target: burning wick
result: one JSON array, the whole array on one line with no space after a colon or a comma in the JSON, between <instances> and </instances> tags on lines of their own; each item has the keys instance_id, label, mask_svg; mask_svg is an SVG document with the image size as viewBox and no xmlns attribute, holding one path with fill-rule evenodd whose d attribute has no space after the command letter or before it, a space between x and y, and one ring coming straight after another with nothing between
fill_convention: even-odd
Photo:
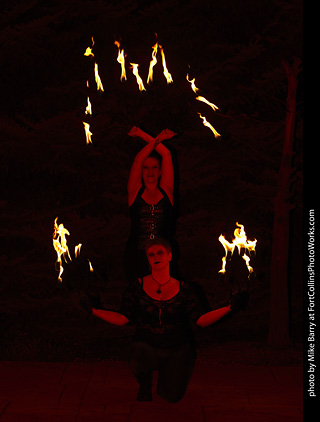
<instances>
[{"instance_id":1,"label":"burning wick","mask_svg":"<svg viewBox=\"0 0 320 422\"><path fill-rule=\"evenodd\" d=\"M226 273L226 263L228 252L232 255L234 250L237 246L239 255L241 254L241 249L245 250L242 256L246 263L247 268L249 272L249 276L253 272L253 268L249 265L250 259L246 252L255 251L255 248L257 241L256 239L252 241L247 240L246 234L244 230L244 226L237 222L236 224L239 228L235 228L234 234L235 238L233 239L232 243L228 242L222 234L220 235L219 240L223 246L225 250L225 255L222 259L222 267L219 273Z\"/></svg>"},{"instance_id":2,"label":"burning wick","mask_svg":"<svg viewBox=\"0 0 320 422\"><path fill-rule=\"evenodd\" d=\"M58 278L59 282L62 282L62 274L64 270L62 264L62 257L66 263L68 257L71 262L71 259L68 248L66 239L65 235L70 235L69 230L65 229L62 223L58 225L57 222L58 216L54 221L53 245L57 253L56 268L58 272L59 270L59 274Z\"/></svg>"},{"instance_id":3,"label":"burning wick","mask_svg":"<svg viewBox=\"0 0 320 422\"><path fill-rule=\"evenodd\" d=\"M93 115L92 114L92 108L91 103L89 97L87 97L87 106L85 112L87 114Z\"/></svg>"},{"instance_id":4,"label":"burning wick","mask_svg":"<svg viewBox=\"0 0 320 422\"><path fill-rule=\"evenodd\" d=\"M92 47L87 47L87 48L84 54L86 56L90 56L90 55L94 57L94 54L92 52L92 48L94 45L94 41L92 36L91 40L92 38Z\"/></svg>"},{"instance_id":5,"label":"burning wick","mask_svg":"<svg viewBox=\"0 0 320 422\"><path fill-rule=\"evenodd\" d=\"M191 80L189 80L189 75L187 74L186 78L189 83L191 83L191 87L194 92L196 93L196 92L200 89L195 86L195 78L194 78Z\"/></svg>"},{"instance_id":6,"label":"burning wick","mask_svg":"<svg viewBox=\"0 0 320 422\"><path fill-rule=\"evenodd\" d=\"M75 247L75 257L77 258L80 254L80 252L82 244L81 243L76 246Z\"/></svg>"},{"instance_id":7,"label":"burning wick","mask_svg":"<svg viewBox=\"0 0 320 422\"><path fill-rule=\"evenodd\" d=\"M84 122L83 121L84 129L85 129L86 141L87 144L92 143L92 138L91 140L92 133L90 131L90 125L88 123Z\"/></svg>"},{"instance_id":8,"label":"burning wick","mask_svg":"<svg viewBox=\"0 0 320 422\"><path fill-rule=\"evenodd\" d=\"M98 71L98 66L96 62L94 68L95 75L95 79L97 86L97 90L104 91L103 87Z\"/></svg>"},{"instance_id":9,"label":"burning wick","mask_svg":"<svg viewBox=\"0 0 320 422\"><path fill-rule=\"evenodd\" d=\"M159 45L160 50L162 58L163 72L164 75L166 79L168 84L173 82L172 76L171 75L168 71L166 64L166 61L164 53L162 46Z\"/></svg>"},{"instance_id":10,"label":"burning wick","mask_svg":"<svg viewBox=\"0 0 320 422\"><path fill-rule=\"evenodd\" d=\"M118 54L117 61L121 66L121 75L120 80L122 81L127 80L126 76L125 65L125 60L124 49L120 50L120 44L117 40L113 43L118 47Z\"/></svg>"},{"instance_id":11,"label":"burning wick","mask_svg":"<svg viewBox=\"0 0 320 422\"><path fill-rule=\"evenodd\" d=\"M94 272L94 270L91 263L89 259L88 260L90 272Z\"/></svg>"},{"instance_id":12,"label":"burning wick","mask_svg":"<svg viewBox=\"0 0 320 422\"><path fill-rule=\"evenodd\" d=\"M147 81L148 84L153 81L153 67L156 65L157 61L156 57L158 49L158 43L157 43L152 47L153 49L152 55L152 59L150 62L149 71Z\"/></svg>"},{"instance_id":13,"label":"burning wick","mask_svg":"<svg viewBox=\"0 0 320 422\"><path fill-rule=\"evenodd\" d=\"M209 128L213 133L215 137L216 138L221 136L214 128L206 119L204 116L202 116L198 111L198 114L203 121L203 125Z\"/></svg>"},{"instance_id":14,"label":"burning wick","mask_svg":"<svg viewBox=\"0 0 320 422\"><path fill-rule=\"evenodd\" d=\"M135 75L139 88L140 91L144 91L146 90L144 86L143 82L138 72L138 67L139 65L134 63L130 63L130 66L131 64L133 70L133 74Z\"/></svg>"},{"instance_id":15,"label":"burning wick","mask_svg":"<svg viewBox=\"0 0 320 422\"><path fill-rule=\"evenodd\" d=\"M210 102L205 98L201 96L197 96L196 99L199 101L201 101L207 104L208 105L215 111L219 109L216 105Z\"/></svg>"}]
</instances>

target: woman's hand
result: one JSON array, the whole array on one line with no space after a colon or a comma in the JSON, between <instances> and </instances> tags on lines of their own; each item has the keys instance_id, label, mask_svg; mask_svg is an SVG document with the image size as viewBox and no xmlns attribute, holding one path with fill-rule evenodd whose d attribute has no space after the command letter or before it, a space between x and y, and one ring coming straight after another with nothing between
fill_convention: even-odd
<instances>
[{"instance_id":1,"label":"woman's hand","mask_svg":"<svg viewBox=\"0 0 320 422\"><path fill-rule=\"evenodd\" d=\"M95 308L99 308L99 309L103 307L101 302L100 295L98 294L93 295L86 292L85 292L81 294L80 295L80 305L88 314L92 314L92 309Z\"/></svg>"},{"instance_id":2,"label":"woman's hand","mask_svg":"<svg viewBox=\"0 0 320 422\"><path fill-rule=\"evenodd\" d=\"M136 137L140 136L141 132L141 129L139 127L135 126L133 126L128 133L129 136Z\"/></svg>"},{"instance_id":3,"label":"woman's hand","mask_svg":"<svg viewBox=\"0 0 320 422\"><path fill-rule=\"evenodd\" d=\"M157 138L155 139L160 138L162 142L164 140L170 139L178 134L174 132L169 129L164 129L157 137Z\"/></svg>"},{"instance_id":4,"label":"woman's hand","mask_svg":"<svg viewBox=\"0 0 320 422\"><path fill-rule=\"evenodd\" d=\"M237 312L246 308L249 300L249 294L247 290L242 290L244 291L241 291L232 295L229 303L230 303L232 313L233 312Z\"/></svg>"}]
</instances>

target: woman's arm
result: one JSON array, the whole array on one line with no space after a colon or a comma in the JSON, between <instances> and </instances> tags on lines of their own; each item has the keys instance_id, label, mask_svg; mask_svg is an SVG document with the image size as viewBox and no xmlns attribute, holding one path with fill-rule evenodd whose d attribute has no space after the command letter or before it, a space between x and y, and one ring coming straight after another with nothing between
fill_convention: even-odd
<instances>
[{"instance_id":1,"label":"woman's arm","mask_svg":"<svg viewBox=\"0 0 320 422\"><path fill-rule=\"evenodd\" d=\"M128 199L128 203L129 207L133 202L138 192L142 185L141 181L142 167L143 163L148 157L154 148L156 142L154 139L153 143L148 143L136 156L131 167L130 171L127 185Z\"/></svg>"},{"instance_id":2,"label":"woman's arm","mask_svg":"<svg viewBox=\"0 0 320 422\"><path fill-rule=\"evenodd\" d=\"M173 204L174 175L174 171L173 166L171 154L168 148L163 145L162 142L163 140L170 139L177 134L167 129L165 129L156 137L156 141L161 141L156 148L156 151L162 156L161 177L160 182L160 186L167 194L170 200L171 204Z\"/></svg>"},{"instance_id":3,"label":"woman's arm","mask_svg":"<svg viewBox=\"0 0 320 422\"><path fill-rule=\"evenodd\" d=\"M223 317L231 312L231 304L227 306L211 311L204 314L196 321L196 324L201 327L206 327L214 323Z\"/></svg>"},{"instance_id":4,"label":"woman's arm","mask_svg":"<svg viewBox=\"0 0 320 422\"><path fill-rule=\"evenodd\" d=\"M176 133L168 129L165 129L155 138L145 132L141 129L137 127L133 127L129 133L130 136L139 137L147 142L147 146L151 144L153 148L149 151L149 155L153 149L155 149L161 155L162 159L160 186L167 194L172 204L173 204L174 173L174 172L171 154L168 148L164 145L162 143L163 140L170 139L176 135ZM139 179L139 188L136 187L132 189L137 193L141 185L141 179ZM140 170L141 172L142 166L142 162ZM143 160L147 158L147 155ZM134 179L134 176L131 178Z\"/></svg>"},{"instance_id":5,"label":"woman's arm","mask_svg":"<svg viewBox=\"0 0 320 422\"><path fill-rule=\"evenodd\" d=\"M92 308L92 314L114 325L121 326L125 325L129 322L128 318L121 314L117 312L106 310Z\"/></svg>"}]
</instances>

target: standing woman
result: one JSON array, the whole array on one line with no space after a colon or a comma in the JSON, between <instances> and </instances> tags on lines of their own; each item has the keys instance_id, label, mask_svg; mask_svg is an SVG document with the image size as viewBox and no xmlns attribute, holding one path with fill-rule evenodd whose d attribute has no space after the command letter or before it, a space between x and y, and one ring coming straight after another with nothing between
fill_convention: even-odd
<instances>
[{"instance_id":1,"label":"standing woman","mask_svg":"<svg viewBox=\"0 0 320 422\"><path fill-rule=\"evenodd\" d=\"M175 218L173 193L174 185L174 172L171 154L168 148L161 144L163 140L170 139L177 134L167 129L163 130L155 139L136 126L129 131L129 136L141 138L147 142L146 146L136 155L130 171L127 187L129 212L131 221L131 231L125 248L125 272L129 281L133 281L150 273L149 264L145 254L145 243L159 236L169 241L173 246L173 257L170 271L177 276L177 263L178 253L175 240Z\"/></svg>"}]
</instances>

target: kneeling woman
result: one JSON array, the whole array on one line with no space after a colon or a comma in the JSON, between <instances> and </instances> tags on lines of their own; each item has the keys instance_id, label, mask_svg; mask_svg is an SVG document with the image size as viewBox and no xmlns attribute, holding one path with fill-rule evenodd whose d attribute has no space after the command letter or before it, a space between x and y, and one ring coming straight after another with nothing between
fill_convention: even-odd
<instances>
[{"instance_id":1,"label":"kneeling woman","mask_svg":"<svg viewBox=\"0 0 320 422\"><path fill-rule=\"evenodd\" d=\"M196 356L196 349L190 320L200 327L207 327L232 311L234 307L232 304L216 310L205 312L199 299L189 284L180 281L170 276L169 265L172 255L170 245L167 241L158 238L149 242L146 247L146 252L152 273L128 286L123 297L119 312L96 309L91 309L94 315L112 324L121 326L130 322L137 325L129 355L129 366L140 385L137 397L139 401L152 401L152 376L154 370L158 370L158 376L157 393L168 402L177 402L184 396L194 367Z\"/></svg>"}]
</instances>

